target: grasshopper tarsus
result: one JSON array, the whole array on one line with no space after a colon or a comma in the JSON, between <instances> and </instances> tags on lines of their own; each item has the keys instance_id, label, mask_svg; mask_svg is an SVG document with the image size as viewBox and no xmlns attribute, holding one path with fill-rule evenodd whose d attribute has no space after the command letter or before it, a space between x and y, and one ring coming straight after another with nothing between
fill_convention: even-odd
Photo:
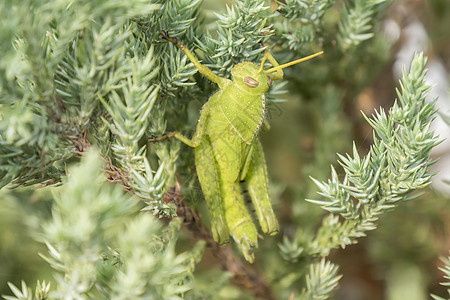
<instances>
[{"instance_id":1,"label":"grasshopper tarsus","mask_svg":"<svg viewBox=\"0 0 450 300\"><path fill-rule=\"evenodd\" d=\"M169 40L170 37L169 36L167 32L168 31L163 30L160 30L160 33L163 38L167 40Z\"/></svg>"},{"instance_id":2,"label":"grasshopper tarsus","mask_svg":"<svg viewBox=\"0 0 450 300\"><path fill-rule=\"evenodd\" d=\"M167 31L163 30L161 30L160 33L163 38L168 41L174 44L178 47L182 49L184 48L184 46L178 39L174 37L170 37Z\"/></svg>"},{"instance_id":3,"label":"grasshopper tarsus","mask_svg":"<svg viewBox=\"0 0 450 300\"><path fill-rule=\"evenodd\" d=\"M169 133L164 133L164 134L160 136L154 137L153 136L148 139L148 142L153 143L159 142L168 139L173 138L175 136L175 132L167 132Z\"/></svg>"}]
</instances>

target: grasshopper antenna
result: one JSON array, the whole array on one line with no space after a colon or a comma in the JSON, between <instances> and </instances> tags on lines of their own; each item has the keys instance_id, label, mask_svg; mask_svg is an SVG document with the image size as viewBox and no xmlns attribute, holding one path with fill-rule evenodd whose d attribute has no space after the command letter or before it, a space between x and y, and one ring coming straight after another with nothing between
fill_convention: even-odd
<instances>
[{"instance_id":1,"label":"grasshopper antenna","mask_svg":"<svg viewBox=\"0 0 450 300\"><path fill-rule=\"evenodd\" d=\"M267 70L264 70L264 73L268 74L279 70L296 64L303 62L318 56L324 53L324 51L321 51L316 53L300 59L292 61L288 63L271 68ZM262 69L262 64L261 67Z\"/></svg>"}]
</instances>

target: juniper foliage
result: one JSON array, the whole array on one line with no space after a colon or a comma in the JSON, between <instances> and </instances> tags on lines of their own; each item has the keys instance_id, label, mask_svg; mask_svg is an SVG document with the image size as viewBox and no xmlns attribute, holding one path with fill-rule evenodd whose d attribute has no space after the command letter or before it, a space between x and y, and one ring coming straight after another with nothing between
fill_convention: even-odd
<instances>
[{"instance_id":1,"label":"juniper foliage","mask_svg":"<svg viewBox=\"0 0 450 300\"><path fill-rule=\"evenodd\" d=\"M450 281L449 283L450 275L450 259L445 257L440 258L445 265L442 267L438 268L444 273L444 278L447 280L445 281L440 284L447 287L450 286ZM432 298L436 300L444 300L449 298L444 298L437 295L431 294ZM450 289L447 289L447 292L450 297Z\"/></svg>"},{"instance_id":2,"label":"juniper foliage","mask_svg":"<svg viewBox=\"0 0 450 300\"><path fill-rule=\"evenodd\" d=\"M320 190L320 194L326 198L325 200L308 200L335 214L325 218L323 227L333 226L335 230L332 238L328 239L330 230L323 230L313 245L322 245L323 249L311 249L312 253L316 252L325 255L333 248L337 246L343 247L354 242L356 238L364 236L366 231L376 229L375 223L379 215L385 211L396 207L402 201L407 201L415 197L411 192L429 185L432 175L428 171L426 167L430 165L430 150L438 144L438 139L433 132L429 132L429 126L436 112L435 100L427 103L426 99L431 87L424 82L426 58L420 53L413 58L408 74L405 70L400 85L402 91L397 91L398 99L391 108L388 116L381 107L371 118L365 117L374 130L374 143L366 157L360 158L355 144L353 147L353 157L340 155L340 165L344 168L345 176L341 183L334 167L331 168L332 178L326 183L315 181ZM336 213L346 220L340 227Z\"/></svg>"},{"instance_id":3,"label":"juniper foliage","mask_svg":"<svg viewBox=\"0 0 450 300\"><path fill-rule=\"evenodd\" d=\"M197 73L193 65L180 50L160 38L159 31L163 29L189 47L200 60L220 76L230 78L230 68L242 61L260 62L266 48L270 49L281 63L321 49L325 51L323 59L286 70L286 82L274 86L269 94L268 119L278 109L280 93L286 90L306 107L314 120L303 132L315 137L316 152L302 157L311 164L303 169L304 177L313 176L323 198L310 201L331 212L315 232L317 212L305 213L305 198L314 199L315 189L306 182L284 223L286 230L279 245L268 240L256 255L274 294L281 298L326 299L333 293L340 277L337 266L324 258L332 249L353 244L369 230L375 229L380 215L412 198L412 192L429 184L431 177L427 170L430 150L437 144L437 138L427 130L435 112L434 103L424 102L429 89L423 80L426 59L420 54L415 56L409 72L404 73L397 102L387 114L381 109L367 120L374 129L374 143L366 157L361 157L355 143L352 156L339 156L344 178L339 180L340 171L333 167L330 181L322 182L328 165L334 162L334 153L349 148L349 119L344 117L344 109L371 80L388 57L389 49L382 37L375 35L388 0L357 0L340 3L331 0L303 1L236 0L215 16L216 22L206 24L208 13L200 0L65 1L11 1L0 1L0 17L4 20L0 32L0 109L0 187L62 185L55 193L52 217L41 229L40 241L47 243L48 253L42 255L57 272L51 284L39 281L34 293L24 282L20 289L10 284L14 296L6 299L85 298L142 298L166 299L225 296L231 298L252 297L241 290L233 293L230 286L225 284L210 292L207 279L193 272L201 258L205 244L199 241L181 254L175 248L182 221L175 219L164 225L152 216L139 210L148 210L158 217L173 217L178 213L176 204L165 196L177 182L185 183L183 191L194 191L192 151L173 141L148 145L147 138L171 130L192 132L201 106L216 88ZM197 193L185 193L186 202L203 212ZM101 169L106 171L108 181L122 186L129 194L107 184ZM230 276L220 271L217 280L227 283ZM274 198L275 208L281 213L280 200ZM236 278L246 272L234 269ZM91 148L98 148L99 155L92 154Z\"/></svg>"}]
</instances>

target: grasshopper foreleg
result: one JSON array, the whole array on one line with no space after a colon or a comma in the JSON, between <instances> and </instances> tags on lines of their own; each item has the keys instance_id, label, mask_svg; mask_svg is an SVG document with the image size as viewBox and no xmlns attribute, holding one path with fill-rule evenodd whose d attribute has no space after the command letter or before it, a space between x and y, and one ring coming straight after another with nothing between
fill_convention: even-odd
<instances>
[{"instance_id":1,"label":"grasshopper foreleg","mask_svg":"<svg viewBox=\"0 0 450 300\"><path fill-rule=\"evenodd\" d=\"M159 142L164 140L174 138L176 133L177 132L167 132L169 133L164 133L163 135L156 137L150 137L148 140L148 142L153 143Z\"/></svg>"},{"instance_id":2,"label":"grasshopper foreleg","mask_svg":"<svg viewBox=\"0 0 450 300\"><path fill-rule=\"evenodd\" d=\"M184 44L180 42L177 38L171 37L170 37L166 31L162 30L161 29L160 33L163 38L172 43L183 51L185 54L195 66L201 74L213 82L218 83L219 87L223 87L229 80L220 77L212 72L209 68L204 65L201 64L197 59Z\"/></svg>"},{"instance_id":3,"label":"grasshopper foreleg","mask_svg":"<svg viewBox=\"0 0 450 300\"><path fill-rule=\"evenodd\" d=\"M184 43L183 45L177 38L171 37L168 35L167 31L161 30L160 33L163 38L170 42L174 44L182 50L185 49Z\"/></svg>"}]
</instances>

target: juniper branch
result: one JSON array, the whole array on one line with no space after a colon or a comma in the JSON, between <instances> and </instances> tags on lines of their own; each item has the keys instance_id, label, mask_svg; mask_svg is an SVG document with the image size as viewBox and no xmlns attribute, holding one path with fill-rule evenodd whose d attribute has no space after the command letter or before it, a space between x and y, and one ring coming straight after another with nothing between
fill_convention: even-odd
<instances>
[{"instance_id":1,"label":"juniper branch","mask_svg":"<svg viewBox=\"0 0 450 300\"><path fill-rule=\"evenodd\" d=\"M35 296L24 283L21 291L12 285L10 286L17 299L42 299L47 296L51 298L93 298L118 299L155 297L159 299L177 298L192 289L192 280L195 267L202 257L205 243L200 240L191 250L176 255L175 248L181 223L181 219L173 219L164 229L158 219L147 213L138 213L140 202L135 198L125 194L118 185L106 184L102 168L102 161L96 152L92 150L83 156L80 165L70 169L68 179L64 177L64 184L55 195L55 202L52 213L52 220L44 224L44 230L40 235L41 241L46 243L49 251L47 255L41 255L55 270L55 285L51 288L46 284L38 283Z\"/></svg>"},{"instance_id":2,"label":"juniper branch","mask_svg":"<svg viewBox=\"0 0 450 300\"><path fill-rule=\"evenodd\" d=\"M337 274L337 266L323 259L319 262L310 265L308 274L306 276L306 286L300 296L300 299L328 299L333 291L337 286L339 280L342 276Z\"/></svg>"},{"instance_id":3,"label":"juniper branch","mask_svg":"<svg viewBox=\"0 0 450 300\"><path fill-rule=\"evenodd\" d=\"M352 0L349 7L344 6L344 11L343 16L339 24L339 30L338 39L340 47L345 51L360 44L360 43L373 37L374 33L372 31L371 33L373 18L378 7L383 3L388 2L385 0Z\"/></svg>"},{"instance_id":4,"label":"juniper branch","mask_svg":"<svg viewBox=\"0 0 450 300\"><path fill-rule=\"evenodd\" d=\"M439 268L444 274L444 279L445 277L446 281L441 283L441 285L448 287L450 286L450 257L442 257L441 259L444 264L445 264L444 267ZM431 297L435 300L444 300L449 299L449 297L445 298L441 297L437 295L432 294ZM450 297L450 287L447 291L447 292Z\"/></svg>"},{"instance_id":5,"label":"juniper branch","mask_svg":"<svg viewBox=\"0 0 450 300\"><path fill-rule=\"evenodd\" d=\"M374 129L374 143L366 157L361 159L354 144L353 157L340 155L340 163L345 173L343 181L339 180L337 173L332 166L332 176L327 183L314 180L320 190L319 194L323 196L325 200L307 200L318 205L332 213L341 215L345 220L340 224L337 216L331 215L325 218L316 238L308 252L327 256L329 250L338 246L344 247L349 244L355 243L357 238L365 235L366 231L375 229L379 215L397 206L402 202L415 198L409 194L417 189L423 188L430 184L432 174L428 173L427 167L431 164L430 157L430 150L438 144L438 139L433 133L428 131L430 124L436 112L434 107L435 101L427 102L426 98L431 88L424 82L426 58L421 54L416 54L412 60L409 72L404 71L403 77L400 83L401 91L397 91L398 99L390 110L389 118L381 108L371 119L366 118Z\"/></svg>"}]
</instances>

